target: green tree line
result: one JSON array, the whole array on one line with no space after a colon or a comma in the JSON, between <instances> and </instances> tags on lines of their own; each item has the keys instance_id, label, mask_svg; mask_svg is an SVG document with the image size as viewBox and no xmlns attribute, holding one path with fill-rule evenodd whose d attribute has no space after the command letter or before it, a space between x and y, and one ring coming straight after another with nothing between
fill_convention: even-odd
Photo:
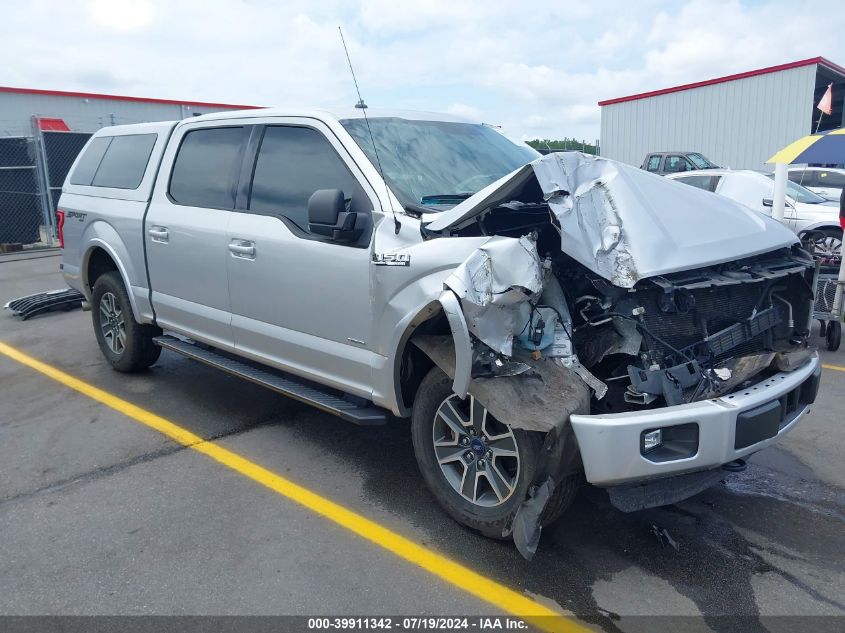
<instances>
[{"instance_id":1,"label":"green tree line","mask_svg":"<svg viewBox=\"0 0 845 633\"><path fill-rule=\"evenodd\" d=\"M526 141L528 145L538 150L564 151L565 150L575 150L594 155L598 152L595 144L590 144L583 140L579 140L566 137L561 140L541 139L537 139Z\"/></svg>"}]
</instances>

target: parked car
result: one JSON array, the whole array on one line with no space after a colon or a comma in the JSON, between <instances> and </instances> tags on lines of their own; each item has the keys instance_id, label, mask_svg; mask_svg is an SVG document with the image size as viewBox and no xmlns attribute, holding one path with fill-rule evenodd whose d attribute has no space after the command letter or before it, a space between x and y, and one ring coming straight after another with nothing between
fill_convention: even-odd
<instances>
[{"instance_id":1,"label":"parked car","mask_svg":"<svg viewBox=\"0 0 845 633\"><path fill-rule=\"evenodd\" d=\"M814 281L814 262L788 229L732 201L670 182L621 163L573 152L542 156L487 126L444 115L367 110L339 113L266 109L211 114L175 122L106 127L93 136L68 173L59 205L64 277L90 301L94 334L106 361L123 373L144 370L166 348L283 393L357 424L389 424L392 416L408 417L417 464L434 497L454 519L495 539L509 534L528 557L543 526L555 520L569 505L582 479L607 489L613 504L626 511L676 502L698 492L744 466L743 458L773 443L797 424L815 399L820 377L819 358L807 345L812 307L806 288Z\"/></svg>"},{"instance_id":2,"label":"parked car","mask_svg":"<svg viewBox=\"0 0 845 633\"><path fill-rule=\"evenodd\" d=\"M713 169L718 167L703 155L696 152L683 152L676 151L672 152L658 152L647 154L640 168L653 173L662 175L704 169Z\"/></svg>"},{"instance_id":3,"label":"parked car","mask_svg":"<svg viewBox=\"0 0 845 633\"><path fill-rule=\"evenodd\" d=\"M839 202L828 200L789 179L787 183L784 222L798 235L809 235L814 243L817 254L826 257L833 257L841 252L843 230L839 225ZM748 170L725 170L719 169L668 175L668 178L727 197L768 215L772 215L774 180L774 174Z\"/></svg>"},{"instance_id":4,"label":"parked car","mask_svg":"<svg viewBox=\"0 0 845 633\"><path fill-rule=\"evenodd\" d=\"M845 186L845 169L837 168L807 167L788 167L788 174L789 180L806 188L829 200L839 201L842 190Z\"/></svg>"}]
</instances>

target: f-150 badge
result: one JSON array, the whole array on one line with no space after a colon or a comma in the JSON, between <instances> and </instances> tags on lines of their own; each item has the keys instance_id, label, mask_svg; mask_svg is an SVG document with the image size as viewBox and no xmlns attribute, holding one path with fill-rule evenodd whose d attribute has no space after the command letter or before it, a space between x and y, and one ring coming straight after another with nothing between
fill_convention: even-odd
<instances>
[{"instance_id":1,"label":"f-150 badge","mask_svg":"<svg viewBox=\"0 0 845 633\"><path fill-rule=\"evenodd\" d=\"M379 266L410 266L410 254L373 254L373 264Z\"/></svg>"}]
</instances>

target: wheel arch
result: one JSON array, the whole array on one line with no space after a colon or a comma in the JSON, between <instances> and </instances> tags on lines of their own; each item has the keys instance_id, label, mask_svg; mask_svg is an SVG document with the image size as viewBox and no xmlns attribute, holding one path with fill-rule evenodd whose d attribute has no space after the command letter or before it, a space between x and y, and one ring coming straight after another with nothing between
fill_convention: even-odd
<instances>
[{"instance_id":1,"label":"wheel arch","mask_svg":"<svg viewBox=\"0 0 845 633\"><path fill-rule=\"evenodd\" d=\"M412 405L420 382L435 363L424 351L413 345L414 336L424 334L450 334L457 354L457 366L465 368L464 372L457 372L455 381L456 391L463 398L469 381L469 375L471 360L471 347L468 329L456 297L450 290L444 290L439 298L430 302L418 309L408 321L398 342L393 358L393 386L397 408L400 415L404 417L410 415Z\"/></svg>"},{"instance_id":2,"label":"wheel arch","mask_svg":"<svg viewBox=\"0 0 845 633\"><path fill-rule=\"evenodd\" d=\"M82 276L84 291L90 301L93 295L93 287L98 277L110 271L116 271L120 276L130 301L133 317L137 322L141 322L138 309L129 279L126 268L112 246L99 238L93 238L83 256Z\"/></svg>"},{"instance_id":3,"label":"wheel arch","mask_svg":"<svg viewBox=\"0 0 845 633\"><path fill-rule=\"evenodd\" d=\"M841 233L843 229L837 224L829 221L820 221L807 226L801 228L800 232L802 233L812 231L819 231L834 230Z\"/></svg>"}]
</instances>

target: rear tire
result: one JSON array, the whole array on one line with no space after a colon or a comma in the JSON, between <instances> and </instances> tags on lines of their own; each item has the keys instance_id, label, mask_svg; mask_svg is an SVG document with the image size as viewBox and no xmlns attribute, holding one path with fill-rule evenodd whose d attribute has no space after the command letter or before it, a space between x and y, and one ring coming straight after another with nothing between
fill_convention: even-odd
<instances>
[{"instance_id":1,"label":"rear tire","mask_svg":"<svg viewBox=\"0 0 845 633\"><path fill-rule=\"evenodd\" d=\"M826 346L829 351L836 351L839 349L841 342L841 323L837 321L832 321L827 324L827 329L825 337L826 339Z\"/></svg>"},{"instance_id":2,"label":"rear tire","mask_svg":"<svg viewBox=\"0 0 845 633\"><path fill-rule=\"evenodd\" d=\"M542 448L543 434L510 428L489 415L484 407L471 396L461 401L453 392L451 379L437 367L433 367L422 381L414 402L412 417L412 437L416 458L423 478L437 501L454 520L491 538L502 539L504 530L508 527L534 479ZM580 476L571 476L557 486L543 514L541 525L549 525L560 516L573 501L580 483ZM474 484L467 477L475 475Z\"/></svg>"},{"instance_id":3,"label":"rear tire","mask_svg":"<svg viewBox=\"0 0 845 633\"><path fill-rule=\"evenodd\" d=\"M99 276L94 285L92 295L92 320L96 338L102 352L114 369L123 372L136 372L146 369L157 361L162 349L151 340L162 333L161 329L152 325L138 323L134 319L128 294L118 272L112 271Z\"/></svg>"}]
</instances>

